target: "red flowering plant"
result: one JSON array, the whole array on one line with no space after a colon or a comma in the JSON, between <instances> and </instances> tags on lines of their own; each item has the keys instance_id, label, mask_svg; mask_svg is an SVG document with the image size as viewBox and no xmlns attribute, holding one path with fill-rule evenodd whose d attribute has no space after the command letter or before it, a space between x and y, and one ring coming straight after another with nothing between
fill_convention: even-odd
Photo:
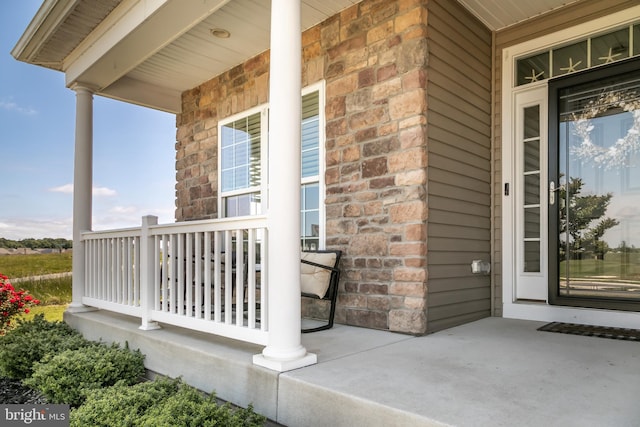
<instances>
[{"instance_id":1,"label":"red flowering plant","mask_svg":"<svg viewBox=\"0 0 640 427\"><path fill-rule=\"evenodd\" d=\"M0 335L4 335L11 326L11 322L14 317L23 313L29 313L29 308L40 303L40 301L36 299L26 291L22 289L16 291L6 275L0 274Z\"/></svg>"}]
</instances>

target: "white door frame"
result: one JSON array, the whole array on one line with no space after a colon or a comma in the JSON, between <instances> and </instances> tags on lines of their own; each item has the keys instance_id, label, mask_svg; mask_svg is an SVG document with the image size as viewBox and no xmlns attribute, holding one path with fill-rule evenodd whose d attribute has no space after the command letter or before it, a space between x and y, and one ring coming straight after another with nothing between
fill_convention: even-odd
<instances>
[{"instance_id":1,"label":"white door frame","mask_svg":"<svg viewBox=\"0 0 640 427\"><path fill-rule=\"evenodd\" d=\"M617 327L640 328L640 312L629 312L599 309L552 306L543 301L538 302L518 299L516 289L521 278L518 276L517 251L518 226L516 219L517 200L513 195L517 185L516 151L514 146L516 97L518 92L526 91L543 86L546 90L546 82L523 85L516 89L514 84L515 74L515 58L526 56L551 47L583 38L606 29L635 21L640 14L640 6L634 6L625 10L585 23L503 49L502 58L502 189L507 183L510 188L509 194L502 193L502 280L503 317L515 318L548 322L557 321ZM547 171L544 172L545 184L548 184ZM547 215L541 216L542 221L548 222ZM547 196L545 191L540 197L546 201ZM546 247L542 255L547 252Z\"/></svg>"}]
</instances>

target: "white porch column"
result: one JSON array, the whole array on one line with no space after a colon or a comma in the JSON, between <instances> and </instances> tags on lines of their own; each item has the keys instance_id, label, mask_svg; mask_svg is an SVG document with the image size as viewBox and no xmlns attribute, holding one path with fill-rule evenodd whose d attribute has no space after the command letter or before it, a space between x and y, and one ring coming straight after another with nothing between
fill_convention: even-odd
<instances>
[{"instance_id":1,"label":"white porch column","mask_svg":"<svg viewBox=\"0 0 640 427\"><path fill-rule=\"evenodd\" d=\"M317 355L308 352L301 344L300 243L301 123L301 19L300 0L271 0L270 103L269 128L269 152L268 240L269 330L269 342L261 354L254 356L254 363L278 371L286 371L317 363Z\"/></svg>"},{"instance_id":2,"label":"white porch column","mask_svg":"<svg viewBox=\"0 0 640 427\"><path fill-rule=\"evenodd\" d=\"M74 166L73 215L73 253L72 266L73 270L72 281L72 302L67 309L71 312L85 311L92 309L81 304L84 295L85 275L85 247L81 239L81 233L92 229L92 177L93 121L93 93L89 88L82 86L76 86L72 88L76 93L76 120Z\"/></svg>"}]
</instances>

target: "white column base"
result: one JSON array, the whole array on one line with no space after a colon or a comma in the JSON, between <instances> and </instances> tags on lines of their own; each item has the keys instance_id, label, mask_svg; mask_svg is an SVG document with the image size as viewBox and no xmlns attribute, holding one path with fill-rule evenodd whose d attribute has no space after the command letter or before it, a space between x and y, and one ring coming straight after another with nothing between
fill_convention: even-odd
<instances>
[{"instance_id":1,"label":"white column base","mask_svg":"<svg viewBox=\"0 0 640 427\"><path fill-rule=\"evenodd\" d=\"M65 311L69 313L81 313L86 312L97 311L98 309L94 307L83 305L85 304L77 303L70 303Z\"/></svg>"},{"instance_id":2,"label":"white column base","mask_svg":"<svg viewBox=\"0 0 640 427\"><path fill-rule=\"evenodd\" d=\"M265 357L263 354L257 354L253 356L253 364L260 366L279 372L284 372L312 365L317 364L317 355L314 353L306 353L303 357L290 360L279 360Z\"/></svg>"},{"instance_id":3,"label":"white column base","mask_svg":"<svg viewBox=\"0 0 640 427\"><path fill-rule=\"evenodd\" d=\"M162 329L162 327L156 322L143 322L143 323L138 329L142 330L147 331Z\"/></svg>"}]
</instances>

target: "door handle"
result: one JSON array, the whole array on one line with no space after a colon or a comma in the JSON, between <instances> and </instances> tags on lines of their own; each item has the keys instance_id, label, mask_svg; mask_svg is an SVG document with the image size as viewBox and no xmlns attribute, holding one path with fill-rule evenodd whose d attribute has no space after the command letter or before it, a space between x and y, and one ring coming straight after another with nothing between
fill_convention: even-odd
<instances>
[{"instance_id":1,"label":"door handle","mask_svg":"<svg viewBox=\"0 0 640 427\"><path fill-rule=\"evenodd\" d=\"M561 186L555 187L554 181L550 181L549 186L549 204L554 206L555 202L555 193L560 190L564 189L564 185L559 185Z\"/></svg>"}]
</instances>

